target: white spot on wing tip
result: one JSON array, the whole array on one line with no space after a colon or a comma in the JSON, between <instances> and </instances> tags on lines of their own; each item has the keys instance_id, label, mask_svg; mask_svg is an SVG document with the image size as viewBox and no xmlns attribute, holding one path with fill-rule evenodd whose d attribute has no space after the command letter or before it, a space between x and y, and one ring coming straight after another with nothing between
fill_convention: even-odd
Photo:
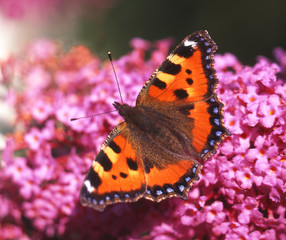
<instances>
[{"instance_id":1,"label":"white spot on wing tip","mask_svg":"<svg viewBox=\"0 0 286 240\"><path fill-rule=\"evenodd\" d=\"M184 46L187 47L191 46L191 47L195 48L193 47L197 46L197 43L193 41L187 40L184 41Z\"/></svg>"},{"instance_id":2,"label":"white spot on wing tip","mask_svg":"<svg viewBox=\"0 0 286 240\"><path fill-rule=\"evenodd\" d=\"M90 181L89 180L85 180L84 183L84 184L86 187L88 192L91 193L93 192L94 188L93 186L92 188Z\"/></svg>"}]
</instances>

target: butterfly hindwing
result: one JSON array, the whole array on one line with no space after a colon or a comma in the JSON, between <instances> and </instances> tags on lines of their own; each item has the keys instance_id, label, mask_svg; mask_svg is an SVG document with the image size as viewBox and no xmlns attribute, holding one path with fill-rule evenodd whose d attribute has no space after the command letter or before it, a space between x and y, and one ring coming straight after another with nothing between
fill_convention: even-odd
<instances>
[{"instance_id":1,"label":"butterfly hindwing","mask_svg":"<svg viewBox=\"0 0 286 240\"><path fill-rule=\"evenodd\" d=\"M141 161L138 160L136 152L128 138L128 130L125 122L119 125L112 131L102 147L88 172L81 189L81 200L82 204L95 208L97 210L102 211L105 207L107 205L118 202L130 202L135 201L142 197L146 189L146 182L143 167Z\"/></svg>"},{"instance_id":2,"label":"butterfly hindwing","mask_svg":"<svg viewBox=\"0 0 286 240\"><path fill-rule=\"evenodd\" d=\"M147 184L147 189L144 198L158 202L166 198L172 197L176 196L187 200L187 195L189 190L194 182L199 179L198 175L201 171L202 165L194 161L186 160L182 160L174 164L169 164L165 169L158 169L155 165L146 172Z\"/></svg>"},{"instance_id":3,"label":"butterfly hindwing","mask_svg":"<svg viewBox=\"0 0 286 240\"><path fill-rule=\"evenodd\" d=\"M210 156L216 153L216 150L219 144L225 137L230 135L230 132L224 127L223 118L223 105L218 98L217 94L213 94L213 96L206 101L199 102L192 104L192 109L185 113L189 118L193 119L193 123L192 127L191 132L193 139L192 144L194 148L199 154L201 159L204 160L208 159Z\"/></svg>"}]
</instances>

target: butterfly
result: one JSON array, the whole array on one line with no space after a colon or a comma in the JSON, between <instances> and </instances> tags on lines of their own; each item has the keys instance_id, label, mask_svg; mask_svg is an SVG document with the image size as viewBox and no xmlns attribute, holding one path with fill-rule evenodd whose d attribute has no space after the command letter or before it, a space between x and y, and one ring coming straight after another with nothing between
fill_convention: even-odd
<instances>
[{"instance_id":1,"label":"butterfly","mask_svg":"<svg viewBox=\"0 0 286 240\"><path fill-rule=\"evenodd\" d=\"M214 67L213 53L218 49L206 30L196 32L188 36L178 45L158 68L144 85L137 98L135 107L114 102L114 106L125 121L119 124L111 131L92 164L84 180L81 190L81 202L84 206L88 206L102 212L107 205L122 202L134 202L141 198L148 199L157 202L170 197L179 197L187 200L188 193L193 183L198 179L204 161L214 154L219 144L230 132L224 127L223 118L223 105L215 92L218 81Z\"/></svg>"}]
</instances>

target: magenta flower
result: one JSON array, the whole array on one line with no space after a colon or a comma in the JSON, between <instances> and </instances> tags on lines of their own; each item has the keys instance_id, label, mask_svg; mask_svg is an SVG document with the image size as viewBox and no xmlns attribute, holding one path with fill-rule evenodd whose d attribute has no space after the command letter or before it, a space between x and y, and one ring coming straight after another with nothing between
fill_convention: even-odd
<instances>
[{"instance_id":1,"label":"magenta flower","mask_svg":"<svg viewBox=\"0 0 286 240\"><path fill-rule=\"evenodd\" d=\"M32 128L30 132L25 135L25 140L28 145L30 149L34 150L38 150L43 142L44 142L44 138L42 136L41 131L36 128Z\"/></svg>"},{"instance_id":2,"label":"magenta flower","mask_svg":"<svg viewBox=\"0 0 286 240\"><path fill-rule=\"evenodd\" d=\"M207 206L205 207L206 215L206 221L207 223L211 223L215 222L220 223L224 221L226 216L226 215L223 210L223 203L217 201L212 204L213 205Z\"/></svg>"},{"instance_id":3,"label":"magenta flower","mask_svg":"<svg viewBox=\"0 0 286 240\"><path fill-rule=\"evenodd\" d=\"M42 122L48 118L51 113L52 115L53 110L49 102L47 101L39 100L35 105L32 112L33 118L39 122Z\"/></svg>"},{"instance_id":4,"label":"magenta flower","mask_svg":"<svg viewBox=\"0 0 286 240\"><path fill-rule=\"evenodd\" d=\"M270 96L266 101L259 104L257 114L262 117L260 121L263 126L267 128L271 128L272 127L274 123L276 118L279 118L280 112L279 113L280 98L276 95L272 96Z\"/></svg>"},{"instance_id":5,"label":"magenta flower","mask_svg":"<svg viewBox=\"0 0 286 240\"><path fill-rule=\"evenodd\" d=\"M19 184L21 183L23 178L26 178L32 175L32 170L27 167L27 159L22 157L18 157L13 159L14 160L13 164L9 163L9 161L5 167L5 175L6 175L10 178L12 178L13 182Z\"/></svg>"},{"instance_id":6,"label":"magenta flower","mask_svg":"<svg viewBox=\"0 0 286 240\"><path fill-rule=\"evenodd\" d=\"M110 64L103 62L83 46L75 47L66 53L62 51L59 45L49 40L40 40L29 46L21 58L1 62L1 83L7 90L6 102L15 108L16 114L15 130L7 135L6 146L2 153L2 160L0 172L0 216L1 220L0 239L128 239L286 239L285 229L286 197L285 191L286 179L286 97L285 66L286 52L281 49L275 49L276 64L260 56L254 67L244 66L233 54L215 55L217 73L220 83L216 92L225 104L225 124L233 135L221 143L216 154L205 162L199 181L194 184L189 194L189 200L173 199L165 200L158 204L145 200L134 203L117 204L107 207L103 213L99 213L92 209L82 207L79 202L79 192L84 176L97 152L110 130L122 120L116 112L73 122L69 119L113 110L112 103L120 99ZM138 92L157 66L161 64L169 51L171 39L163 40L154 44L141 39L135 39L131 42L132 52L114 61L125 103L134 105ZM10 82L14 75L20 78L22 92L15 91ZM150 54L145 54L152 49Z\"/></svg>"},{"instance_id":7,"label":"magenta flower","mask_svg":"<svg viewBox=\"0 0 286 240\"><path fill-rule=\"evenodd\" d=\"M236 170L235 175L235 179L239 186L243 189L250 189L252 186L254 180L253 179L254 176L249 168L245 167L245 168L240 170Z\"/></svg>"}]
</instances>

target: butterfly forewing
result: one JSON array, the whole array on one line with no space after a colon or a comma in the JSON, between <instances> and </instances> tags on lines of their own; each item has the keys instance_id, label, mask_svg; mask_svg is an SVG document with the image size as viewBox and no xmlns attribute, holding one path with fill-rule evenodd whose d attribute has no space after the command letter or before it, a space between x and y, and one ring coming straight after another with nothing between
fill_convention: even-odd
<instances>
[{"instance_id":1,"label":"butterfly forewing","mask_svg":"<svg viewBox=\"0 0 286 240\"><path fill-rule=\"evenodd\" d=\"M139 94L137 100L137 105L142 105L151 104L155 101L163 102L167 102L179 104L186 103L191 103L208 99L212 95L218 81L215 73L214 66L213 55L217 48L217 46L206 31L199 31L188 36L182 41L148 80Z\"/></svg>"}]
</instances>

